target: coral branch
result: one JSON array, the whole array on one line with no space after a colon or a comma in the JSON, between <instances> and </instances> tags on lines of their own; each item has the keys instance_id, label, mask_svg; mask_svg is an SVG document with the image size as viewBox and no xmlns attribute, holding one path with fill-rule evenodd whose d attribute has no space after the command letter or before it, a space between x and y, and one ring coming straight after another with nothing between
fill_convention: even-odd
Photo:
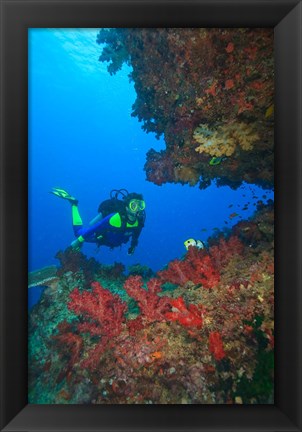
<instances>
[{"instance_id":1,"label":"coral branch","mask_svg":"<svg viewBox=\"0 0 302 432\"><path fill-rule=\"evenodd\" d=\"M161 321L165 319L165 313L169 308L170 303L170 299L164 296L160 297L157 295L161 290L161 284L160 280L154 278L150 279L147 283L147 290L143 288L143 282L141 276L130 276L125 282L124 287L128 294L130 296L136 300L141 311L142 318L150 322L155 321Z\"/></svg>"}]
</instances>

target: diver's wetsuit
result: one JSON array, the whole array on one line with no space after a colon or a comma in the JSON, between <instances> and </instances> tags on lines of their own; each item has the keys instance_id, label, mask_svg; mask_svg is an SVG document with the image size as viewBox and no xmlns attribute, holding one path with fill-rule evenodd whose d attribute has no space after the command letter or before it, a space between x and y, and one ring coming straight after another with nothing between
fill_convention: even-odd
<instances>
[{"instance_id":1,"label":"diver's wetsuit","mask_svg":"<svg viewBox=\"0 0 302 432\"><path fill-rule=\"evenodd\" d=\"M82 221L78 214L78 217L73 217L73 227L75 235L77 236L79 241L84 242L84 241L96 243L99 245L105 245L113 248L128 242L131 236L131 248L135 248L138 242L138 238L144 225L143 218L138 218L132 225L125 217L119 213L111 213L98 222L86 228L83 227ZM73 216L77 215L77 206L73 206Z\"/></svg>"}]
</instances>

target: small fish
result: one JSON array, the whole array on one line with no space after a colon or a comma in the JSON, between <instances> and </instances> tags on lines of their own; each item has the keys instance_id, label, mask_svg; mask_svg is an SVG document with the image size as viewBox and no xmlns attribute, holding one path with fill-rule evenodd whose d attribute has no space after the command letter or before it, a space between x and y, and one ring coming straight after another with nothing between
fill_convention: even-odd
<instances>
[{"instance_id":1,"label":"small fish","mask_svg":"<svg viewBox=\"0 0 302 432\"><path fill-rule=\"evenodd\" d=\"M212 229L215 231L219 231L219 228L215 227Z\"/></svg>"},{"instance_id":2,"label":"small fish","mask_svg":"<svg viewBox=\"0 0 302 432\"><path fill-rule=\"evenodd\" d=\"M152 360L161 359L162 357L162 352L158 351L151 353L151 356Z\"/></svg>"},{"instance_id":3,"label":"small fish","mask_svg":"<svg viewBox=\"0 0 302 432\"><path fill-rule=\"evenodd\" d=\"M204 244L201 240L197 240L190 238L184 242L184 245L187 250L192 246L197 247L199 249L204 249Z\"/></svg>"},{"instance_id":4,"label":"small fish","mask_svg":"<svg viewBox=\"0 0 302 432\"><path fill-rule=\"evenodd\" d=\"M225 158L226 157L214 157L210 160L209 165L211 165L212 166L220 164Z\"/></svg>"},{"instance_id":5,"label":"small fish","mask_svg":"<svg viewBox=\"0 0 302 432\"><path fill-rule=\"evenodd\" d=\"M204 228L200 230L203 232L206 232L207 230L208 229Z\"/></svg>"},{"instance_id":6,"label":"small fish","mask_svg":"<svg viewBox=\"0 0 302 432\"><path fill-rule=\"evenodd\" d=\"M229 208L233 207L233 204L231 204L227 207Z\"/></svg>"},{"instance_id":7,"label":"small fish","mask_svg":"<svg viewBox=\"0 0 302 432\"><path fill-rule=\"evenodd\" d=\"M233 214L232 212L229 216L230 219L232 219L238 216L239 216L235 211Z\"/></svg>"}]
</instances>

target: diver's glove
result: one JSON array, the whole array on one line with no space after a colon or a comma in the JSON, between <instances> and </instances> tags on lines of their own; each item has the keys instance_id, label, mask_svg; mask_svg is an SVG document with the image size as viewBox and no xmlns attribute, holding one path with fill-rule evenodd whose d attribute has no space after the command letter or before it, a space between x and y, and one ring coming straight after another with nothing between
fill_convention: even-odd
<instances>
[{"instance_id":1,"label":"diver's glove","mask_svg":"<svg viewBox=\"0 0 302 432\"><path fill-rule=\"evenodd\" d=\"M83 237L79 236L81 237L79 237L71 243L71 247L74 249L79 251L80 250L82 246L84 241Z\"/></svg>"},{"instance_id":2,"label":"diver's glove","mask_svg":"<svg viewBox=\"0 0 302 432\"><path fill-rule=\"evenodd\" d=\"M128 250L128 255L133 255L134 251L135 251L135 247L134 246L130 246Z\"/></svg>"}]
</instances>

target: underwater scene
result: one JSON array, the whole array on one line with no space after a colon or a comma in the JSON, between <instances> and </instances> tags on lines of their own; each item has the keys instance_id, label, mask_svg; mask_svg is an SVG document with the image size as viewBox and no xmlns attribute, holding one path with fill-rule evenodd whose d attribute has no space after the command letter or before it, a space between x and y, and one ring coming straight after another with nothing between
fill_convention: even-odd
<instances>
[{"instance_id":1,"label":"underwater scene","mask_svg":"<svg viewBox=\"0 0 302 432\"><path fill-rule=\"evenodd\" d=\"M31 29L28 33L28 173L28 403L37 404L274 404L274 73L273 28L151 28Z\"/></svg>"}]
</instances>

